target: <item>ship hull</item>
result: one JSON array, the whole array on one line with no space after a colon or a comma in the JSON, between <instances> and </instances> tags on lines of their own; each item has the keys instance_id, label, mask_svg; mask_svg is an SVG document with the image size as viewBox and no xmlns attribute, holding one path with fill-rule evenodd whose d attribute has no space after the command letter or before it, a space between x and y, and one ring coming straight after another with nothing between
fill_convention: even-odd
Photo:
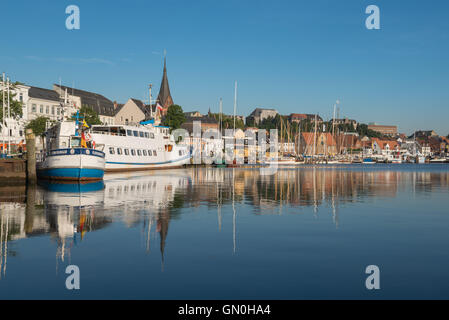
<instances>
[{"instance_id":1,"label":"ship hull","mask_svg":"<svg viewBox=\"0 0 449 320\"><path fill-rule=\"evenodd\" d=\"M47 155L45 160L37 165L37 174L40 179L60 180L79 181L89 181L102 180L104 175L105 165L105 156L103 152L92 149L83 149L63 149L53 150Z\"/></svg>"}]
</instances>

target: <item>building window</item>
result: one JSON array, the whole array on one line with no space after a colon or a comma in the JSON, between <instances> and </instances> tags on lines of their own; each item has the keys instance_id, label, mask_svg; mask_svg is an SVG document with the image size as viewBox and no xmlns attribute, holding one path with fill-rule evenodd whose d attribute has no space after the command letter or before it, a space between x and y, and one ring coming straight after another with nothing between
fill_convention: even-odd
<instances>
[{"instance_id":1,"label":"building window","mask_svg":"<svg viewBox=\"0 0 449 320\"><path fill-rule=\"evenodd\" d=\"M49 111L49 107L47 104L46 109L46 114L49 114L50 110Z\"/></svg>"},{"instance_id":2,"label":"building window","mask_svg":"<svg viewBox=\"0 0 449 320\"><path fill-rule=\"evenodd\" d=\"M36 104L32 104L32 112L35 113L36 113L37 109L37 108Z\"/></svg>"},{"instance_id":3,"label":"building window","mask_svg":"<svg viewBox=\"0 0 449 320\"><path fill-rule=\"evenodd\" d=\"M23 102L23 95L21 92L19 96L19 101L22 102Z\"/></svg>"},{"instance_id":4,"label":"building window","mask_svg":"<svg viewBox=\"0 0 449 320\"><path fill-rule=\"evenodd\" d=\"M52 115L55 115L55 106L52 106Z\"/></svg>"},{"instance_id":5,"label":"building window","mask_svg":"<svg viewBox=\"0 0 449 320\"><path fill-rule=\"evenodd\" d=\"M60 108L58 106L57 111L57 115L60 115Z\"/></svg>"},{"instance_id":6,"label":"building window","mask_svg":"<svg viewBox=\"0 0 449 320\"><path fill-rule=\"evenodd\" d=\"M40 113L44 113L44 109L43 105L40 105Z\"/></svg>"},{"instance_id":7,"label":"building window","mask_svg":"<svg viewBox=\"0 0 449 320\"><path fill-rule=\"evenodd\" d=\"M123 122L123 117L121 117L121 122Z\"/></svg>"}]
</instances>

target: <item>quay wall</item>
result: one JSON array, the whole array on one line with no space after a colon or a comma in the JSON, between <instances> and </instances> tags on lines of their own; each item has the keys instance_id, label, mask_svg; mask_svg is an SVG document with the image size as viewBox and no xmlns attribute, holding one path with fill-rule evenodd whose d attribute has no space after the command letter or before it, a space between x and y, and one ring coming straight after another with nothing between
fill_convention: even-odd
<instances>
[{"instance_id":1,"label":"quay wall","mask_svg":"<svg viewBox=\"0 0 449 320\"><path fill-rule=\"evenodd\" d=\"M0 159L0 184L9 184L13 183L17 181L26 181L27 176L26 161L21 159Z\"/></svg>"}]
</instances>

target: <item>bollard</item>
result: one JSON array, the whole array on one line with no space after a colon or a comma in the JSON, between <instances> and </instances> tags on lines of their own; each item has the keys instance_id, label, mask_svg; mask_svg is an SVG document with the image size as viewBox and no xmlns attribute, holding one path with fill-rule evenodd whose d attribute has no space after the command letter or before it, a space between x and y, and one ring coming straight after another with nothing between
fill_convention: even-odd
<instances>
[{"instance_id":1,"label":"bollard","mask_svg":"<svg viewBox=\"0 0 449 320\"><path fill-rule=\"evenodd\" d=\"M32 129L27 129L26 132L26 136L27 158L27 175L28 183L36 183L37 180L36 175L36 167L35 136L33 133Z\"/></svg>"}]
</instances>

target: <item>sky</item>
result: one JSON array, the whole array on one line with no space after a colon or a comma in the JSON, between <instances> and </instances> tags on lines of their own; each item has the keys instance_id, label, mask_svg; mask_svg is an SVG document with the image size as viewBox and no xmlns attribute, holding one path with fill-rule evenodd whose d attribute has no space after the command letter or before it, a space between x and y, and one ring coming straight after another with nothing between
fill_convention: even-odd
<instances>
[{"instance_id":1,"label":"sky","mask_svg":"<svg viewBox=\"0 0 449 320\"><path fill-rule=\"evenodd\" d=\"M168 78L174 102L182 106L185 111L218 112L219 99L223 98L224 113L233 114L234 82L238 81L238 100L237 113L246 116L256 107L276 108L281 114L300 113L317 113L325 119L332 118L335 101L340 100L340 117L348 117L364 123L398 125L399 131L409 134L415 129L433 129L443 136L449 134L449 1L401 0L310 0L306 1L264 0L190 0L136 1L73 0L67 1L44 0L34 1L1 1L1 24L6 27L0 46L0 72L6 72L11 79L34 86L50 88L61 79L62 84L102 94L108 98L124 104L129 98L148 99L148 84L154 84L153 99L157 96L162 76L164 49L167 53ZM368 30L365 25L367 6L373 4L380 8L380 30ZM66 7L73 4L80 8L80 30L66 29Z\"/></svg>"}]
</instances>

